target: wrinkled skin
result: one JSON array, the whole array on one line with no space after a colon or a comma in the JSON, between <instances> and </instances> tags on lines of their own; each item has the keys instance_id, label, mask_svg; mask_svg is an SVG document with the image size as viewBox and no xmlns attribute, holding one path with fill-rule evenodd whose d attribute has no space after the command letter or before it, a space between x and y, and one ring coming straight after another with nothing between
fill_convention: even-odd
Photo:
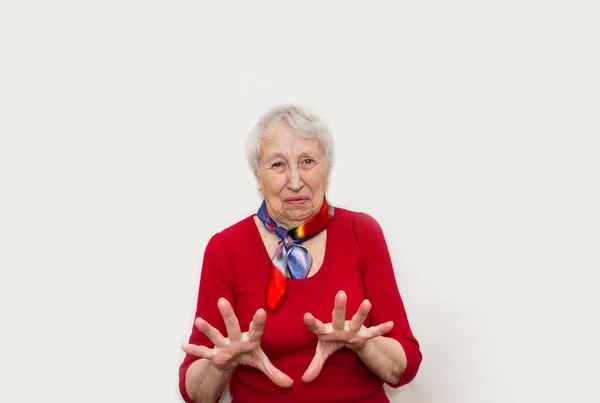
<instances>
[{"instance_id":1,"label":"wrinkled skin","mask_svg":"<svg viewBox=\"0 0 600 403\"><path fill-rule=\"evenodd\" d=\"M323 324L310 313L306 313L304 317L304 324L319 338L314 357L301 379L305 382L313 381L320 373L326 360L339 349L346 347L359 354L369 340L387 333L393 328L393 322L389 321L379 325L367 328L363 324L371 309L371 305L368 300L364 300L351 320L345 320L347 297L343 291L339 291L335 297L331 323Z\"/></svg>"},{"instance_id":2,"label":"wrinkled skin","mask_svg":"<svg viewBox=\"0 0 600 403\"><path fill-rule=\"evenodd\" d=\"M201 318L196 319L195 326L211 340L216 345L212 348L187 344L182 345L182 349L188 354L209 360L215 367L224 372L232 370L239 364L250 366L263 372L272 382L281 387L291 387L293 380L273 365L263 351L260 344L266 321L266 312L262 309L258 309L250 323L248 332L242 332L237 318L229 302L224 298L219 298L218 307L226 325L227 337L223 335L215 328Z\"/></svg>"}]
</instances>

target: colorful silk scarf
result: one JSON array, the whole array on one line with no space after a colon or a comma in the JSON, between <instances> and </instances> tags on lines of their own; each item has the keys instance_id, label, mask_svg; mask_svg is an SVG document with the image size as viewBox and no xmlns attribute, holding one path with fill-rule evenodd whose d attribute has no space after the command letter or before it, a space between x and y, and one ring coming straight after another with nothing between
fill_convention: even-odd
<instances>
[{"instance_id":1,"label":"colorful silk scarf","mask_svg":"<svg viewBox=\"0 0 600 403\"><path fill-rule=\"evenodd\" d=\"M271 310L276 310L283 301L287 291L287 271L292 279L303 279L307 277L312 265L312 257L308 249L300 244L318 235L328 225L334 217L334 207L329 205L324 197L322 207L318 213L296 228L289 230L278 226L268 213L264 200L256 214L268 231L277 235L279 239L278 245L271 264L267 294L266 304Z\"/></svg>"}]
</instances>

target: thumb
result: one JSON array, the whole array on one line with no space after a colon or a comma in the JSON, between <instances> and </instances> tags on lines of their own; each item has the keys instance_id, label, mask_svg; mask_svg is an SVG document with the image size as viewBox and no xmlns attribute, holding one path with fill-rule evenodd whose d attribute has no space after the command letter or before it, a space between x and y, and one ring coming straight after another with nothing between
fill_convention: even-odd
<instances>
[{"instance_id":1,"label":"thumb","mask_svg":"<svg viewBox=\"0 0 600 403\"><path fill-rule=\"evenodd\" d=\"M288 375L284 373L273 365L268 358L261 349L261 364L259 364L258 369L262 371L272 382L278 386L283 387L289 387L293 385L293 381Z\"/></svg>"},{"instance_id":2,"label":"thumb","mask_svg":"<svg viewBox=\"0 0 600 403\"><path fill-rule=\"evenodd\" d=\"M309 366L306 370L301 379L305 382L310 382L317 378L321 371L325 361L327 357L325 355L321 343L318 343L316 351L314 356Z\"/></svg>"}]
</instances>

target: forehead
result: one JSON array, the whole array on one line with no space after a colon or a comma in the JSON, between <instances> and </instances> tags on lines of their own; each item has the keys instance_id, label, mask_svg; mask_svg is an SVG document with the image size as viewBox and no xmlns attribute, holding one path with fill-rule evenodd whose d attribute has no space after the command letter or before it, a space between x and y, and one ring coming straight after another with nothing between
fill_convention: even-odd
<instances>
[{"instance_id":1,"label":"forehead","mask_svg":"<svg viewBox=\"0 0 600 403\"><path fill-rule=\"evenodd\" d=\"M304 138L295 133L287 123L283 122L279 122L271 125L265 132L265 136L261 140L260 145L261 155L266 158L274 154L284 154L292 157L303 153L317 154L321 152L320 141L316 138Z\"/></svg>"}]
</instances>

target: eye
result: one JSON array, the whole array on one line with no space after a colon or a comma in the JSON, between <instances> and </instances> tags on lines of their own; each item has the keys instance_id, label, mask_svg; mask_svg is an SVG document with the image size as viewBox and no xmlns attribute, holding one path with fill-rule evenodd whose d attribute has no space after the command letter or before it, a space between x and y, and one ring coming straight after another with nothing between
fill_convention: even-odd
<instances>
[{"instance_id":1,"label":"eye","mask_svg":"<svg viewBox=\"0 0 600 403\"><path fill-rule=\"evenodd\" d=\"M273 163L271 167L274 168L280 168L284 166L285 165L281 162L277 162Z\"/></svg>"},{"instance_id":2,"label":"eye","mask_svg":"<svg viewBox=\"0 0 600 403\"><path fill-rule=\"evenodd\" d=\"M301 161L301 162L306 165L314 163L314 160L310 158L306 158Z\"/></svg>"}]
</instances>

